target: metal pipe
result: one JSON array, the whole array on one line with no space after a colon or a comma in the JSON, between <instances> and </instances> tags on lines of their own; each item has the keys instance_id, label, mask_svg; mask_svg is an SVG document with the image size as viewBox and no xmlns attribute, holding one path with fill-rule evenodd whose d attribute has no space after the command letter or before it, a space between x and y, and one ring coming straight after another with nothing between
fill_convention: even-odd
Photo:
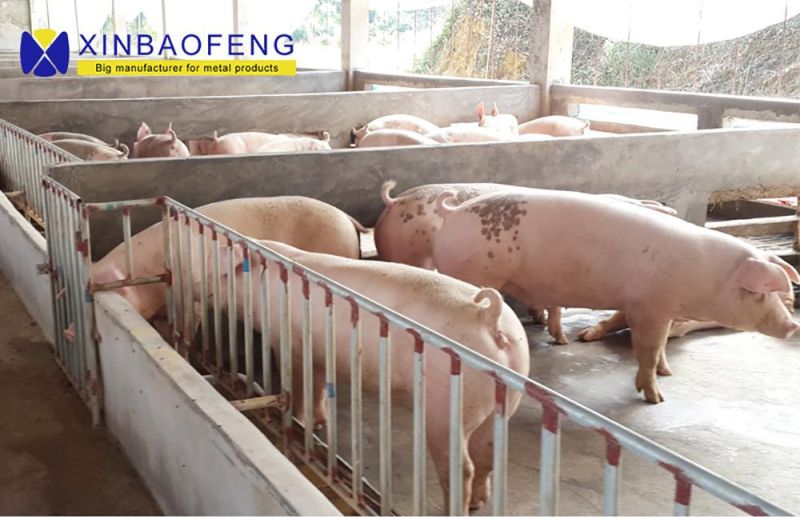
<instances>
[{"instance_id":1,"label":"metal pipe","mask_svg":"<svg viewBox=\"0 0 800 517\"><path fill-rule=\"evenodd\" d=\"M559 413L555 407L549 404L544 404L542 416L540 468L540 502L539 515L556 515L558 510L558 492L560 457L560 436Z\"/></svg>"},{"instance_id":2,"label":"metal pipe","mask_svg":"<svg viewBox=\"0 0 800 517\"><path fill-rule=\"evenodd\" d=\"M170 334L169 340L169 344L174 346L174 333L176 314L176 307L172 275L174 268L174 264L172 252L171 225L171 210L166 204L163 208L162 219L162 229L165 265L167 312L168 326Z\"/></svg>"},{"instance_id":3,"label":"metal pipe","mask_svg":"<svg viewBox=\"0 0 800 517\"><path fill-rule=\"evenodd\" d=\"M258 255L262 263L260 290L261 347L262 349L262 385L266 393L271 393L272 387L272 377L271 372L272 366L271 329L270 314L271 316L270 307L269 274L267 259L262 256Z\"/></svg>"},{"instance_id":4,"label":"metal pipe","mask_svg":"<svg viewBox=\"0 0 800 517\"><path fill-rule=\"evenodd\" d=\"M334 311L334 302L332 294L328 289L323 288L325 296L325 309L326 307L324 338L326 387L327 431L328 453L327 459L328 477L331 482L335 482L338 478L338 463L337 459L338 445L337 385L336 370L335 316Z\"/></svg>"},{"instance_id":5,"label":"metal pipe","mask_svg":"<svg viewBox=\"0 0 800 517\"><path fill-rule=\"evenodd\" d=\"M254 363L253 352L252 291L251 263L249 250L245 248L243 251L242 272L243 276L243 287L244 307L243 307L245 354L245 371L246 379L245 381L246 393L248 397L252 396L254 389Z\"/></svg>"},{"instance_id":6,"label":"metal pipe","mask_svg":"<svg viewBox=\"0 0 800 517\"><path fill-rule=\"evenodd\" d=\"M221 293L221 275L220 252L220 244L217 231L212 228L212 236L211 236L213 251L213 264L212 268L213 272L212 295L213 301L213 312L215 339L215 358L217 374L220 375L223 369L223 353L222 349L223 345L222 336Z\"/></svg>"},{"instance_id":7,"label":"metal pipe","mask_svg":"<svg viewBox=\"0 0 800 517\"><path fill-rule=\"evenodd\" d=\"M363 462L362 417L362 350L359 307L353 300L347 299L351 306L350 368L351 372L350 384L351 394L351 452L352 474L352 496L354 500L359 502L363 500Z\"/></svg>"},{"instance_id":8,"label":"metal pipe","mask_svg":"<svg viewBox=\"0 0 800 517\"><path fill-rule=\"evenodd\" d=\"M674 506L674 515L679 516L688 516L690 513L690 504L692 484L680 474L675 474L676 486Z\"/></svg>"},{"instance_id":9,"label":"metal pipe","mask_svg":"<svg viewBox=\"0 0 800 517\"><path fill-rule=\"evenodd\" d=\"M278 263L281 284L279 288L280 322L280 367L281 389L289 402L282 415L283 443L285 455L289 455L292 430L292 412L293 398L296 394L292 393L292 349L291 314L290 294L288 282L288 270L283 263Z\"/></svg>"},{"instance_id":10,"label":"metal pipe","mask_svg":"<svg viewBox=\"0 0 800 517\"><path fill-rule=\"evenodd\" d=\"M303 298L302 305L302 367L304 431L304 451L307 461L312 461L314 424L313 379L313 357L311 319L312 318L310 300L310 286L307 278L301 276Z\"/></svg>"},{"instance_id":11,"label":"metal pipe","mask_svg":"<svg viewBox=\"0 0 800 517\"><path fill-rule=\"evenodd\" d=\"M507 515L506 507L507 493L507 476L508 442L507 388L505 384L497 381L495 389L496 402L494 415L493 440L493 466L492 489L492 514L496 516Z\"/></svg>"},{"instance_id":12,"label":"metal pipe","mask_svg":"<svg viewBox=\"0 0 800 517\"><path fill-rule=\"evenodd\" d=\"M389 333L389 324L386 319L380 318L379 360L379 427L380 447L379 454L381 515L390 515L392 511L392 489L391 410L391 357Z\"/></svg>"},{"instance_id":13,"label":"metal pipe","mask_svg":"<svg viewBox=\"0 0 800 517\"><path fill-rule=\"evenodd\" d=\"M80 230L82 242L81 251L84 259L79 265L80 279L85 291L83 307L83 317L91 334L87 336L85 347L88 391L88 402L92 417L93 426L99 426L102 418L101 412L102 404L98 357L99 353L97 349L98 343L96 339L97 331L93 303L91 269L92 265L90 231L89 212L81 203L79 207L80 221Z\"/></svg>"},{"instance_id":14,"label":"metal pipe","mask_svg":"<svg viewBox=\"0 0 800 517\"><path fill-rule=\"evenodd\" d=\"M133 254L131 244L131 222L130 209L125 207L122 212L123 238L125 257L126 279L131 279L134 277Z\"/></svg>"},{"instance_id":15,"label":"metal pipe","mask_svg":"<svg viewBox=\"0 0 800 517\"><path fill-rule=\"evenodd\" d=\"M417 333L413 332L414 342L413 393L413 515L426 515L426 432L426 391L424 342Z\"/></svg>"},{"instance_id":16,"label":"metal pipe","mask_svg":"<svg viewBox=\"0 0 800 517\"><path fill-rule=\"evenodd\" d=\"M176 310L176 317L175 326L173 330L176 347L180 354L184 337L183 332L186 326L186 308L184 296L183 269L183 240L180 229L180 220L181 216L180 212L175 211L173 221L173 231L175 259L173 263L175 275Z\"/></svg>"},{"instance_id":17,"label":"metal pipe","mask_svg":"<svg viewBox=\"0 0 800 517\"><path fill-rule=\"evenodd\" d=\"M198 228L200 243L200 279L199 286L201 326L201 347L203 360L208 361L209 357L208 302L208 261L207 238L205 232L205 226L199 223Z\"/></svg>"},{"instance_id":18,"label":"metal pipe","mask_svg":"<svg viewBox=\"0 0 800 517\"><path fill-rule=\"evenodd\" d=\"M449 515L464 515L465 508L464 499L464 453L463 418L463 381L461 361L456 354L450 354L451 358L449 428Z\"/></svg>"},{"instance_id":19,"label":"metal pipe","mask_svg":"<svg viewBox=\"0 0 800 517\"><path fill-rule=\"evenodd\" d=\"M618 515L618 503L621 473L621 448L617 442L612 439L608 439L606 446L606 459L604 464L603 477L604 484L603 497L603 507L604 515Z\"/></svg>"},{"instance_id":20,"label":"metal pipe","mask_svg":"<svg viewBox=\"0 0 800 517\"><path fill-rule=\"evenodd\" d=\"M182 291L185 287L185 303L184 310L188 312L184 317L184 321L187 322L183 332L187 355L192 350L194 342L194 337L196 329L195 316L194 293L193 285L194 279L193 260L194 250L191 227L191 220L186 213L184 230L185 238L186 268L184 278L186 285L181 287Z\"/></svg>"},{"instance_id":21,"label":"metal pipe","mask_svg":"<svg viewBox=\"0 0 800 517\"><path fill-rule=\"evenodd\" d=\"M238 364L237 333L238 314L237 309L235 272L236 266L234 242L228 235L228 269L227 292L228 332L228 345L229 365L231 376L232 388L235 383L236 375L239 371Z\"/></svg>"}]
</instances>

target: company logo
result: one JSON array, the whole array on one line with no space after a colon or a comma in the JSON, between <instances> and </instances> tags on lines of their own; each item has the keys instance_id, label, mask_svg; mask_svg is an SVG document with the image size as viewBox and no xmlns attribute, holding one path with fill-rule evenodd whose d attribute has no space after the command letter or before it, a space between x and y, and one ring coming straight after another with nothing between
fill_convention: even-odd
<instances>
[{"instance_id":1,"label":"company logo","mask_svg":"<svg viewBox=\"0 0 800 517\"><path fill-rule=\"evenodd\" d=\"M23 73L28 74L32 71L35 76L42 77L54 76L58 72L62 74L67 72L70 54L68 37L66 32L57 33L50 29L37 29L32 34L26 31L22 33L20 48L20 60Z\"/></svg>"}]
</instances>

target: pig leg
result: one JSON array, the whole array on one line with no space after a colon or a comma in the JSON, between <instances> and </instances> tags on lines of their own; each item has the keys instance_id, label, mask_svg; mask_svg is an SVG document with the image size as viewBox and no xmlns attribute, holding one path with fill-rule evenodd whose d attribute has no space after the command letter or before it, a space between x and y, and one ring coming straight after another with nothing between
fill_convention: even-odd
<instances>
[{"instance_id":1,"label":"pig leg","mask_svg":"<svg viewBox=\"0 0 800 517\"><path fill-rule=\"evenodd\" d=\"M542 324L546 322L545 310L541 308L535 308L533 307L528 309L528 312L532 319L534 323L538 324Z\"/></svg>"},{"instance_id":2,"label":"pig leg","mask_svg":"<svg viewBox=\"0 0 800 517\"><path fill-rule=\"evenodd\" d=\"M666 357L666 346L664 346L661 351L659 357L656 370L658 375L665 376L671 376L673 373L670 367Z\"/></svg>"},{"instance_id":3,"label":"pig leg","mask_svg":"<svg viewBox=\"0 0 800 517\"><path fill-rule=\"evenodd\" d=\"M491 481L490 477L493 469L493 443L494 421L493 416L489 416L472 435L469 441L469 454L473 461L475 468L475 476L472 485L472 493L469 504L469 510L476 510L482 507L489 501L491 493Z\"/></svg>"},{"instance_id":4,"label":"pig leg","mask_svg":"<svg viewBox=\"0 0 800 517\"><path fill-rule=\"evenodd\" d=\"M557 344L564 345L570 343L569 342L565 335L561 326L561 307L547 307L547 324L548 332L555 340Z\"/></svg>"},{"instance_id":5,"label":"pig leg","mask_svg":"<svg viewBox=\"0 0 800 517\"><path fill-rule=\"evenodd\" d=\"M325 369L313 367L312 371L312 389L313 425L314 429L318 429L325 425L327 418L327 413L324 402L325 376ZM292 377L292 402L294 416L304 423L304 411L305 403L302 367L302 357L298 356L294 356L293 360Z\"/></svg>"},{"instance_id":6,"label":"pig leg","mask_svg":"<svg viewBox=\"0 0 800 517\"><path fill-rule=\"evenodd\" d=\"M582 331L578 336L581 341L596 341L601 339L607 334L629 327L624 312L618 311L608 318Z\"/></svg>"},{"instance_id":7,"label":"pig leg","mask_svg":"<svg viewBox=\"0 0 800 517\"><path fill-rule=\"evenodd\" d=\"M664 400L656 382L657 367L667 340L671 321L659 316L654 316L629 312L628 319L631 330L634 353L639 365L635 384L638 391L643 391L647 402L658 403Z\"/></svg>"}]
</instances>

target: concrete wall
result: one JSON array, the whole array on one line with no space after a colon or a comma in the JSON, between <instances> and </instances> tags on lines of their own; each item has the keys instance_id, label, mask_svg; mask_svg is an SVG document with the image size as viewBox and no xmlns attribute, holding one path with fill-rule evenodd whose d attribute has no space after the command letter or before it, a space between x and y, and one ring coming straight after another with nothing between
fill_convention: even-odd
<instances>
[{"instance_id":1,"label":"concrete wall","mask_svg":"<svg viewBox=\"0 0 800 517\"><path fill-rule=\"evenodd\" d=\"M224 95L258 95L284 93L311 93L345 91L346 87L344 72L337 71L300 72L294 77L83 77L56 77L44 81L39 78L24 77L4 80L0 92L0 100L102 99L157 97L186 97Z\"/></svg>"},{"instance_id":2,"label":"concrete wall","mask_svg":"<svg viewBox=\"0 0 800 517\"><path fill-rule=\"evenodd\" d=\"M101 336L100 353L105 401L106 424L117 438L165 514L212 515L333 515L339 512L246 418L237 411L181 357L116 293L100 293L95 298L97 325Z\"/></svg>"},{"instance_id":3,"label":"concrete wall","mask_svg":"<svg viewBox=\"0 0 800 517\"><path fill-rule=\"evenodd\" d=\"M665 201L687 219L702 224L710 194L724 191L729 194L715 195L714 200L766 197L770 195L792 195L800 190L800 129L751 129L632 135L603 138L565 138L550 141L452 145L425 148L363 149L289 155L220 157L58 165L51 169L51 175L88 201L110 201L168 195L192 207L229 198L280 195L304 195L332 203L366 224L373 224L383 207L379 195L380 186L386 179L398 180L397 193L411 186L440 182L493 182L535 187L565 189L596 193L613 193ZM118 218L111 221L94 217L92 240L97 257L121 240ZM155 221L143 216L134 221L138 230Z\"/></svg>"},{"instance_id":4,"label":"concrete wall","mask_svg":"<svg viewBox=\"0 0 800 517\"><path fill-rule=\"evenodd\" d=\"M54 343L54 325L49 277L45 274L38 274L37 265L47 263L47 247L45 239L29 224L4 195L0 192L0 269L13 286L29 313L39 326L48 341Z\"/></svg>"},{"instance_id":5,"label":"concrete wall","mask_svg":"<svg viewBox=\"0 0 800 517\"><path fill-rule=\"evenodd\" d=\"M28 0L2 0L0 3L0 49L18 50L22 31L31 31L30 9Z\"/></svg>"},{"instance_id":6,"label":"concrete wall","mask_svg":"<svg viewBox=\"0 0 800 517\"><path fill-rule=\"evenodd\" d=\"M236 131L259 130L271 132L303 132L330 131L333 145L339 147L349 145L351 128L362 125L380 116L393 113L408 113L424 117L437 124L445 125L458 121L476 121L476 104L482 100L490 104L495 101L506 111L524 120L535 118L538 112L538 88L530 85L461 88L442 88L393 92L356 92L291 95L140 99L25 101L0 102L0 117L35 133L57 130L85 132L106 140L117 138L130 144L141 121L146 121L154 130L161 131L171 122L181 137L207 135L217 129L221 133Z\"/></svg>"}]
</instances>

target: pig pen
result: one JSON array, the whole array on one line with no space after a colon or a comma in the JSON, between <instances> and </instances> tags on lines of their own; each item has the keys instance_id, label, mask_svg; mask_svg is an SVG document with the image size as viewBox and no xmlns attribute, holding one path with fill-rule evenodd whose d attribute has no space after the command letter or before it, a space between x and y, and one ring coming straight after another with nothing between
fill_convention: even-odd
<instances>
[{"instance_id":1,"label":"pig pen","mask_svg":"<svg viewBox=\"0 0 800 517\"><path fill-rule=\"evenodd\" d=\"M375 220L381 207L377 193L381 182L387 178L399 179L401 187L440 181L491 181L552 188L567 188L592 192L617 192L627 195L660 199L675 207L685 216L692 214L692 206L705 205L711 193L738 200L742 191L756 187L758 195L785 195L796 192L797 181L790 172L797 167L797 154L790 151L799 134L794 130L729 130L655 135L638 135L599 140L576 138L550 142L458 145L427 149L351 150L296 155L195 158L187 160L157 160L112 164L91 164L55 167L54 177L82 196L84 202L132 199L168 194L191 206L225 198L253 195L301 194L331 202L368 223ZM596 511L602 508L599 486L587 480L585 457L566 447L562 452L562 479L574 479L572 484L562 483L562 491L569 490L570 497L562 501L562 510L579 511L572 503L585 503ZM531 506L514 507L515 496L530 492L535 480L530 467L516 470L512 461L509 472L509 505L506 509L513 513L531 511ZM100 218L93 222L92 244L96 252L119 241L118 221L112 224ZM664 501L670 501L673 495L663 490L637 490L638 496L621 505L640 512L658 499L657 493L665 494ZM581 390L568 391L572 385L566 372L550 378L577 399ZM513 447L537 446L535 434L510 439ZM404 92L393 100L423 111L424 106L409 101L417 92ZM537 357L552 356L550 347L542 346L533 351L534 379L537 375ZM527 406L512 423L523 416L538 423L539 418L534 406ZM586 435L566 425L564 433L585 443ZM798 506L781 492L769 495L789 507ZM724 163L702 151L709 148L723 149ZM634 461L625 465L637 480L645 477ZM694 501L702 511L721 511L701 498ZM573 345L558 355L578 354L588 346ZM663 439L680 451L686 444L681 440L669 442L670 432ZM708 444L700 442L694 451L702 458ZM611 164L617 165L616 175L600 175ZM143 225L156 219L137 216L134 224ZM372 103L393 97L370 96ZM236 171L220 179L219 171ZM462 110L469 113L474 98ZM398 480L397 495L405 490ZM738 477L727 463L731 478ZM730 174L716 178L721 169ZM328 171L321 181L318 171ZM638 429L645 432L652 431L646 425ZM606 363L617 361L601 355ZM375 108L375 116L387 113ZM597 441L599 451L603 450L602 440ZM604 393L595 384L594 393ZM595 497L586 497L587 488ZM434 499L427 508L436 508ZM688 373L678 377L687 381ZM569 370L575 363L563 365Z\"/></svg>"}]
</instances>

